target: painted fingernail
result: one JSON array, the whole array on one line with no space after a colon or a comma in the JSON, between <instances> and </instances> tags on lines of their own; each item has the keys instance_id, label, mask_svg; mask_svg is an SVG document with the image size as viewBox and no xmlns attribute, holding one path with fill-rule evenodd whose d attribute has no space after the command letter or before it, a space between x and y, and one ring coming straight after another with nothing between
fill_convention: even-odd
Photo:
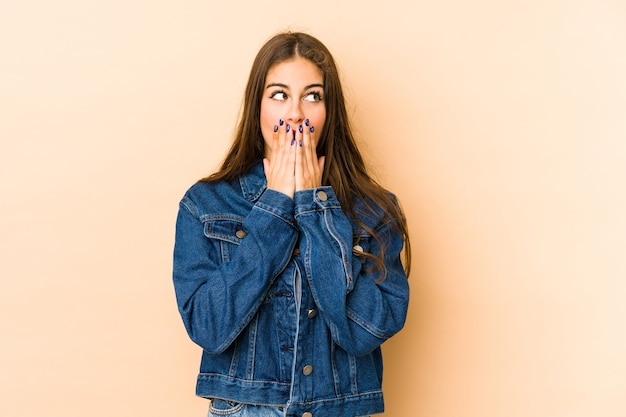
<instances>
[{"instance_id":1,"label":"painted fingernail","mask_svg":"<svg viewBox=\"0 0 626 417\"><path fill-rule=\"evenodd\" d=\"M305 122L304 122L307 127L309 126L309 119L305 119Z\"/></svg>"},{"instance_id":2,"label":"painted fingernail","mask_svg":"<svg viewBox=\"0 0 626 417\"><path fill-rule=\"evenodd\" d=\"M274 127L273 131L276 132L278 131L278 125L274 125Z\"/></svg>"},{"instance_id":3,"label":"painted fingernail","mask_svg":"<svg viewBox=\"0 0 626 417\"><path fill-rule=\"evenodd\" d=\"M287 134L290 130L290 126L291 125L287 124L286 130Z\"/></svg>"},{"instance_id":4,"label":"painted fingernail","mask_svg":"<svg viewBox=\"0 0 626 417\"><path fill-rule=\"evenodd\" d=\"M292 139L291 144L292 147L295 143L295 139Z\"/></svg>"},{"instance_id":5,"label":"painted fingernail","mask_svg":"<svg viewBox=\"0 0 626 417\"><path fill-rule=\"evenodd\" d=\"M283 127L284 121L283 119L279 119L279 123L281 127L282 125Z\"/></svg>"},{"instance_id":6,"label":"painted fingernail","mask_svg":"<svg viewBox=\"0 0 626 417\"><path fill-rule=\"evenodd\" d=\"M299 140L299 147L302 147L302 140Z\"/></svg>"},{"instance_id":7,"label":"painted fingernail","mask_svg":"<svg viewBox=\"0 0 626 417\"><path fill-rule=\"evenodd\" d=\"M299 125L298 131L300 132L298 133L303 133L303 129L302 125Z\"/></svg>"},{"instance_id":8,"label":"painted fingernail","mask_svg":"<svg viewBox=\"0 0 626 417\"><path fill-rule=\"evenodd\" d=\"M313 133L314 131L314 126L311 126L310 129L310 133Z\"/></svg>"}]
</instances>

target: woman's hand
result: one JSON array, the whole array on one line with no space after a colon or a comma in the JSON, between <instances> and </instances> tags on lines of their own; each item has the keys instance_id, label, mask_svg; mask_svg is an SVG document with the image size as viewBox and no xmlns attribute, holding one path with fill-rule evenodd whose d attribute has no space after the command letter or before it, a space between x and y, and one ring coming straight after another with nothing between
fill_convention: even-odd
<instances>
[{"instance_id":1,"label":"woman's hand","mask_svg":"<svg viewBox=\"0 0 626 417\"><path fill-rule=\"evenodd\" d=\"M294 139L293 132L290 125L286 124L282 121L274 127L274 132L272 140L271 152L267 157L263 159L264 167L268 188L281 192L293 199L295 191L295 182L296 144Z\"/></svg>"},{"instance_id":2,"label":"woman's hand","mask_svg":"<svg viewBox=\"0 0 626 417\"><path fill-rule=\"evenodd\" d=\"M321 183L325 157L318 158L316 152L317 142L314 133L314 127L309 125L308 118L303 124L293 127L288 124L276 125L272 140L271 154L263 160L265 173L269 189L281 192L293 198L296 191L319 187Z\"/></svg>"},{"instance_id":3,"label":"woman's hand","mask_svg":"<svg viewBox=\"0 0 626 417\"><path fill-rule=\"evenodd\" d=\"M321 186L325 157L318 158L316 152L317 142L314 132L314 127L309 125L309 120L305 119L304 125L300 125L297 130L295 137L296 141L295 176L295 190L298 191L317 187Z\"/></svg>"}]
</instances>

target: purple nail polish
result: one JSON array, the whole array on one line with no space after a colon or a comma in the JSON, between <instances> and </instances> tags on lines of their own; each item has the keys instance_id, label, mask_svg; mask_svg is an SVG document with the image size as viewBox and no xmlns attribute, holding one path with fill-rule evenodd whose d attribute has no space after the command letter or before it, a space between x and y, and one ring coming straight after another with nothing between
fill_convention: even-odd
<instances>
[{"instance_id":1,"label":"purple nail polish","mask_svg":"<svg viewBox=\"0 0 626 417\"><path fill-rule=\"evenodd\" d=\"M291 144L292 147L295 143L295 139L292 139Z\"/></svg>"},{"instance_id":2,"label":"purple nail polish","mask_svg":"<svg viewBox=\"0 0 626 417\"><path fill-rule=\"evenodd\" d=\"M308 128L309 124L309 119L305 119L305 124Z\"/></svg>"},{"instance_id":3,"label":"purple nail polish","mask_svg":"<svg viewBox=\"0 0 626 417\"><path fill-rule=\"evenodd\" d=\"M279 119L279 123L281 127L282 125L283 127L284 121L283 119Z\"/></svg>"},{"instance_id":4,"label":"purple nail polish","mask_svg":"<svg viewBox=\"0 0 626 417\"><path fill-rule=\"evenodd\" d=\"M299 147L302 147L302 140L299 140Z\"/></svg>"},{"instance_id":5,"label":"purple nail polish","mask_svg":"<svg viewBox=\"0 0 626 417\"><path fill-rule=\"evenodd\" d=\"M310 133L313 133L314 132L314 128L312 125L310 128Z\"/></svg>"},{"instance_id":6,"label":"purple nail polish","mask_svg":"<svg viewBox=\"0 0 626 417\"><path fill-rule=\"evenodd\" d=\"M290 126L291 125L287 124L286 131L288 134L290 131Z\"/></svg>"},{"instance_id":7,"label":"purple nail polish","mask_svg":"<svg viewBox=\"0 0 626 417\"><path fill-rule=\"evenodd\" d=\"M303 133L303 129L302 125L299 125L298 131L300 132L298 133Z\"/></svg>"},{"instance_id":8,"label":"purple nail polish","mask_svg":"<svg viewBox=\"0 0 626 417\"><path fill-rule=\"evenodd\" d=\"M274 127L273 131L276 132L278 131L278 125L274 125Z\"/></svg>"}]
</instances>

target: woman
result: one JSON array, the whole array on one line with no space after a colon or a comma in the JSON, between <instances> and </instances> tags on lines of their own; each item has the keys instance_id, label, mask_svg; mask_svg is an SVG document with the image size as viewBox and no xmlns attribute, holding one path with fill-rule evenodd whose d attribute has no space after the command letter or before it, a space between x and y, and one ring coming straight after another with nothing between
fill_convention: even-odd
<instances>
[{"instance_id":1,"label":"woman","mask_svg":"<svg viewBox=\"0 0 626 417\"><path fill-rule=\"evenodd\" d=\"M256 55L245 92L244 108L232 145L219 171L191 187L181 201L177 222L173 276L180 314L191 339L204 349L196 388L199 396L211 399L209 416L252 416L353 417L383 412L381 344L403 327L408 305L408 271L404 270L399 256L404 245L405 266L411 265L407 225L394 196L379 186L368 174L350 129L340 81L333 58L325 46L314 37L301 33L282 33L269 40Z\"/></svg>"}]
</instances>

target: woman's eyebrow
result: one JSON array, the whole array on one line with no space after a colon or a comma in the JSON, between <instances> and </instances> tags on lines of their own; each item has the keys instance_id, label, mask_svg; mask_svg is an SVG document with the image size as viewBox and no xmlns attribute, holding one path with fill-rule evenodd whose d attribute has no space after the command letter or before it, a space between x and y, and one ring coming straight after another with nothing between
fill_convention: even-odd
<instances>
[{"instance_id":1,"label":"woman's eyebrow","mask_svg":"<svg viewBox=\"0 0 626 417\"><path fill-rule=\"evenodd\" d=\"M266 90L267 89L274 87L280 87L285 89L289 89L289 88L286 84L280 83L271 83L266 86Z\"/></svg>"},{"instance_id":2,"label":"woman's eyebrow","mask_svg":"<svg viewBox=\"0 0 626 417\"><path fill-rule=\"evenodd\" d=\"M290 89L291 88L287 85L282 83L271 83L266 86L266 90L267 89L274 87L278 87L286 89ZM323 84L315 83L313 84L308 85L303 89L307 90L316 87L323 88L324 86Z\"/></svg>"}]
</instances>

